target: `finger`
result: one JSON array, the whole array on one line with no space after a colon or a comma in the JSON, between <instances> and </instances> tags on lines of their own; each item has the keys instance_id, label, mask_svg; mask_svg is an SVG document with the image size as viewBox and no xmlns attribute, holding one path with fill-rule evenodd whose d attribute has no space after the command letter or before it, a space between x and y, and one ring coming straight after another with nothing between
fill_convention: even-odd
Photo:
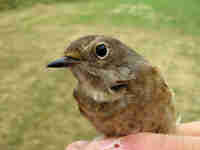
<instances>
[{"instance_id":1,"label":"finger","mask_svg":"<svg viewBox=\"0 0 200 150\"><path fill-rule=\"evenodd\" d=\"M67 146L66 150L83 150L84 147L87 147L85 146L89 144L89 142L87 141L78 141L76 142L75 142Z\"/></svg>"},{"instance_id":2,"label":"finger","mask_svg":"<svg viewBox=\"0 0 200 150\"><path fill-rule=\"evenodd\" d=\"M143 146L147 148L149 144L150 146L148 149L151 148L151 145L153 146L154 144L154 150L156 150L156 145L158 149L163 149L163 144L168 150L170 146L174 147L177 150L179 150L176 148L182 149L180 150L188 150L187 148L187 147L191 148L189 150L196 150L198 147L198 150L200 149L200 140L199 138L189 137L183 137L183 135L186 136L200 136L200 122L191 122L193 123L188 123L180 124L177 128L177 135L182 135L180 136L172 136L149 134L144 134L132 135L121 138L120 148L124 150L128 150L131 148L129 147L134 147ZM115 144L120 140L116 139L105 139L107 140L95 141L91 142L90 144L86 141L82 141L76 142L68 146L69 147L65 150L78 150L83 149L85 146L86 150L92 150L100 148L102 149L103 147L106 148L118 146L118 144ZM184 149L183 148L184 145L186 145Z\"/></svg>"},{"instance_id":3,"label":"finger","mask_svg":"<svg viewBox=\"0 0 200 150\"><path fill-rule=\"evenodd\" d=\"M192 136L200 136L200 121L195 121L197 122L188 123L180 124L177 128L177 133L176 133L177 135Z\"/></svg>"},{"instance_id":4,"label":"finger","mask_svg":"<svg viewBox=\"0 0 200 150\"><path fill-rule=\"evenodd\" d=\"M109 139L99 140L95 140L91 142L91 143L86 146L84 150L114 150L115 146L117 140L118 142L118 139L111 138Z\"/></svg>"},{"instance_id":5,"label":"finger","mask_svg":"<svg viewBox=\"0 0 200 150\"><path fill-rule=\"evenodd\" d=\"M131 135L124 137L121 141L122 146L123 144L123 149L121 150L148 150L171 150L200 150L200 138L187 136L171 136L155 134L145 133L141 133L136 135Z\"/></svg>"}]
</instances>

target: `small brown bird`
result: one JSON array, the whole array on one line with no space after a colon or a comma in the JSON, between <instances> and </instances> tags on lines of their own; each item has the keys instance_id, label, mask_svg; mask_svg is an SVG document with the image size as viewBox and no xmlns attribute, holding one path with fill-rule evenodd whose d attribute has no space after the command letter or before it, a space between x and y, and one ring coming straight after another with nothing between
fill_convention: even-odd
<instances>
[{"instance_id":1,"label":"small brown bird","mask_svg":"<svg viewBox=\"0 0 200 150\"><path fill-rule=\"evenodd\" d=\"M157 68L152 66L147 60L130 48L118 40L113 38L99 35L91 35L89 36L85 36L72 42L65 50L63 57L47 65L47 67L63 67L70 68L75 77L78 79L78 84L73 94L78 104L80 111L96 128L99 131L106 136L123 136L134 133L141 132L149 132L169 134L175 132L176 124L176 115L172 97L172 93L169 89L168 86Z\"/></svg>"}]
</instances>

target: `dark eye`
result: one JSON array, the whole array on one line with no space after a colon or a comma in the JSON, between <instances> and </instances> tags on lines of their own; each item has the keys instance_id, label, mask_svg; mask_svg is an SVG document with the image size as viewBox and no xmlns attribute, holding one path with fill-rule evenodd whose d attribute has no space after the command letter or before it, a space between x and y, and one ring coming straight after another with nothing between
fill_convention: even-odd
<instances>
[{"instance_id":1,"label":"dark eye","mask_svg":"<svg viewBox=\"0 0 200 150\"><path fill-rule=\"evenodd\" d=\"M100 44L96 46L96 53L97 57L101 59L105 58L108 54L108 47L107 49L105 44Z\"/></svg>"}]
</instances>

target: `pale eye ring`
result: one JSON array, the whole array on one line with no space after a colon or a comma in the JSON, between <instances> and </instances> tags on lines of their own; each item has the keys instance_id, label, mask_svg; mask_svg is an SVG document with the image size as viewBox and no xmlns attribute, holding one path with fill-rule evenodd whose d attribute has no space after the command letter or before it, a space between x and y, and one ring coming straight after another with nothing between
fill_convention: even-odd
<instances>
[{"instance_id":1,"label":"pale eye ring","mask_svg":"<svg viewBox=\"0 0 200 150\"><path fill-rule=\"evenodd\" d=\"M96 56L100 59L103 59L107 57L109 53L109 50L104 43L100 43L102 44L98 44L96 47L96 51L94 52L96 52Z\"/></svg>"}]
</instances>

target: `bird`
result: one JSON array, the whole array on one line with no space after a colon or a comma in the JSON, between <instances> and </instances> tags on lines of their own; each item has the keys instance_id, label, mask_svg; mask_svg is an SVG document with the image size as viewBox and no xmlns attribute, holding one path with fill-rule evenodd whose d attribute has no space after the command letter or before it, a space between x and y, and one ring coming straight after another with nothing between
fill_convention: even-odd
<instances>
[{"instance_id":1,"label":"bird","mask_svg":"<svg viewBox=\"0 0 200 150\"><path fill-rule=\"evenodd\" d=\"M78 81L76 87L73 92L73 96L77 103L81 114L87 118L98 131L107 137L119 137L142 132L148 132L166 134L174 134L176 131L176 111L174 103L173 94L172 90L170 89L159 68L153 65L145 58L133 49L128 46L117 39L109 36L101 35L86 35L73 41L65 48L63 56L47 64L47 68L65 68L69 69Z\"/></svg>"}]
</instances>

